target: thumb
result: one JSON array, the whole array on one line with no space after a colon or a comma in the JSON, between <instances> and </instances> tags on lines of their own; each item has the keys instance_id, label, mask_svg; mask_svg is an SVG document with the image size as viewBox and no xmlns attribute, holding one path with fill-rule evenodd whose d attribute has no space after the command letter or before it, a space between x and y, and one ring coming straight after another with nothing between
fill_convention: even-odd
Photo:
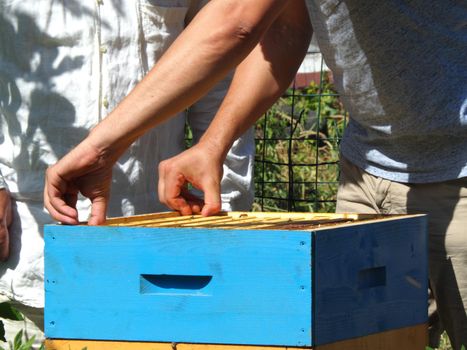
<instances>
[{"instance_id":1,"label":"thumb","mask_svg":"<svg viewBox=\"0 0 467 350\"><path fill-rule=\"evenodd\" d=\"M208 216L216 214L221 210L220 184L217 182L210 182L205 185L203 190L204 194L204 205L201 212L202 216Z\"/></svg>"},{"instance_id":2,"label":"thumb","mask_svg":"<svg viewBox=\"0 0 467 350\"><path fill-rule=\"evenodd\" d=\"M95 225L101 225L105 223L106 219L106 213L108 201L109 200L105 197L96 197L91 200L92 204L91 209L91 213L88 221L88 225L94 226Z\"/></svg>"}]
</instances>

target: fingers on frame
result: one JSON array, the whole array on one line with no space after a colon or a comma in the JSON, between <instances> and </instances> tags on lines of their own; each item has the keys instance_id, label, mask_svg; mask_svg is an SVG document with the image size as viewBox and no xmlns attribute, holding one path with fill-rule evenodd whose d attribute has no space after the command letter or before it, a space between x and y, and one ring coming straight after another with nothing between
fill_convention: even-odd
<instances>
[{"instance_id":1,"label":"fingers on frame","mask_svg":"<svg viewBox=\"0 0 467 350\"><path fill-rule=\"evenodd\" d=\"M51 194L47 191L47 187L44 196L44 203L45 207L53 218L58 221L67 224L78 224L78 214L76 209L68 205L61 197L57 195L55 191Z\"/></svg>"},{"instance_id":2,"label":"fingers on frame","mask_svg":"<svg viewBox=\"0 0 467 350\"><path fill-rule=\"evenodd\" d=\"M88 225L96 226L97 225L101 225L105 223L106 221L106 214L108 202L108 198L106 197L98 197L91 199L91 213L88 221Z\"/></svg>"},{"instance_id":3,"label":"fingers on frame","mask_svg":"<svg viewBox=\"0 0 467 350\"><path fill-rule=\"evenodd\" d=\"M8 259L9 253L9 232L5 224L3 222L0 226L0 261L5 261Z\"/></svg>"}]
</instances>

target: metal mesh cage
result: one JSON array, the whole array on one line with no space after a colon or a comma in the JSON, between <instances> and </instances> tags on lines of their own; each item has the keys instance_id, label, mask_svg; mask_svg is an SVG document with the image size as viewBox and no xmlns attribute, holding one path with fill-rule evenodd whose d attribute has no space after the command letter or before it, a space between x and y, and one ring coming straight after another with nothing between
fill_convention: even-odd
<instances>
[{"instance_id":1,"label":"metal mesh cage","mask_svg":"<svg viewBox=\"0 0 467 350\"><path fill-rule=\"evenodd\" d=\"M334 212L338 180L339 168L338 164L339 154L338 148L347 120L347 115L332 84L332 76L325 66L320 54L312 45L301 68L306 66L307 60L316 65L299 71L293 84L284 95L256 124L255 193L254 211L295 211Z\"/></svg>"}]
</instances>

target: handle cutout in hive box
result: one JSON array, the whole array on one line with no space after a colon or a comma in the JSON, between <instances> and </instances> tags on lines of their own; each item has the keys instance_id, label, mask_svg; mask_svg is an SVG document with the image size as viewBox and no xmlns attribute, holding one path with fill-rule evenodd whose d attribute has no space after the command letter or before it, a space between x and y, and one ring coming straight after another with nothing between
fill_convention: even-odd
<instances>
[{"instance_id":1,"label":"handle cutout in hive box","mask_svg":"<svg viewBox=\"0 0 467 350\"><path fill-rule=\"evenodd\" d=\"M372 288L386 285L386 266L381 266L383 267L379 267L364 269L359 271L358 276L358 288L363 289Z\"/></svg>"},{"instance_id":2,"label":"handle cutout in hive box","mask_svg":"<svg viewBox=\"0 0 467 350\"><path fill-rule=\"evenodd\" d=\"M142 274L140 277L140 294L181 295L190 295L207 296L210 294L206 294L206 288L212 280L212 276L208 275L184 275L162 274Z\"/></svg>"}]
</instances>

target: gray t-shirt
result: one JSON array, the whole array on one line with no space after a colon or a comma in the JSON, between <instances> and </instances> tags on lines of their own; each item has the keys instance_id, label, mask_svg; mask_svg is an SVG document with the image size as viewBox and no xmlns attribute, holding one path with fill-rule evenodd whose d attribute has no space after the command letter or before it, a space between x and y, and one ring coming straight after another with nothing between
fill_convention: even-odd
<instances>
[{"instance_id":1,"label":"gray t-shirt","mask_svg":"<svg viewBox=\"0 0 467 350\"><path fill-rule=\"evenodd\" d=\"M333 72L335 82L351 118L341 145L341 151L346 158L369 173L399 182L420 183L443 181L467 176L467 1L388 0L380 1L348 0L307 0L314 31L326 62Z\"/></svg>"}]
</instances>

